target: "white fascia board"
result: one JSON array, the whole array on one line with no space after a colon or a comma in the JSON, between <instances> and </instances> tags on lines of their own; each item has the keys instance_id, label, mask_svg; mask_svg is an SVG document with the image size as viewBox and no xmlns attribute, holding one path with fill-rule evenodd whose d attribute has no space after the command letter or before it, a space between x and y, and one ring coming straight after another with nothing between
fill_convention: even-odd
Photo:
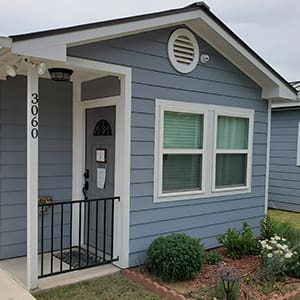
<instances>
[{"instance_id":1,"label":"white fascia board","mask_svg":"<svg viewBox=\"0 0 300 300\"><path fill-rule=\"evenodd\" d=\"M1 37L0 35L0 47L3 48L11 48L12 46L12 39L7 37Z\"/></svg>"},{"instance_id":2,"label":"white fascia board","mask_svg":"<svg viewBox=\"0 0 300 300\"><path fill-rule=\"evenodd\" d=\"M299 98L297 102L288 102L284 103L278 102L280 103L274 103L272 104L272 108L287 108L300 107L300 103Z\"/></svg>"},{"instance_id":3,"label":"white fascia board","mask_svg":"<svg viewBox=\"0 0 300 300\"><path fill-rule=\"evenodd\" d=\"M264 65L225 30L211 19L207 14L203 13L199 19L195 21L190 21L186 24L209 44L235 65L243 72L247 75L262 88L262 98L267 99L275 99L273 98L281 99L296 100L297 95L291 90Z\"/></svg>"},{"instance_id":4,"label":"white fascia board","mask_svg":"<svg viewBox=\"0 0 300 300\"><path fill-rule=\"evenodd\" d=\"M90 29L76 31L62 34L52 35L50 36L14 42L12 46L12 53L42 58L62 61L66 61L66 48L72 46L89 43L102 40L114 38L121 36L157 29L183 23L187 21L199 18L202 12L199 10L160 17L156 17L149 19L118 24Z\"/></svg>"}]
</instances>

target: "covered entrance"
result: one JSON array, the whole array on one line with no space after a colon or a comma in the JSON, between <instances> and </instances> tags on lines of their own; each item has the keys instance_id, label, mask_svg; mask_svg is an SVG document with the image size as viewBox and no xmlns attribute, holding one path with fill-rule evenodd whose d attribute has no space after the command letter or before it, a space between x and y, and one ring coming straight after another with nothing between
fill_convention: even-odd
<instances>
[{"instance_id":1,"label":"covered entrance","mask_svg":"<svg viewBox=\"0 0 300 300\"><path fill-rule=\"evenodd\" d=\"M23 236L28 247L20 251L20 256L26 255L26 259L21 258L1 262L1 266L11 272L17 278L21 279L29 290L38 287L40 278L95 266L112 263L120 267L128 267L129 245L129 218L130 134L131 73L130 69L103 63L68 57L65 63L46 61L47 68L62 67L73 71L69 94L70 104L63 105L55 96L63 87L50 80L47 74L41 81L35 67L42 61L21 60L18 69L27 85L27 136L26 159L24 163L27 167L25 191L26 198L24 215L26 224ZM107 87L111 81L118 82L118 92L111 93ZM45 107L45 82L50 83L47 105ZM61 128L60 121L67 117L71 125L67 128ZM55 166L51 161L55 151ZM26 100L26 92L20 99Z\"/></svg>"}]
</instances>

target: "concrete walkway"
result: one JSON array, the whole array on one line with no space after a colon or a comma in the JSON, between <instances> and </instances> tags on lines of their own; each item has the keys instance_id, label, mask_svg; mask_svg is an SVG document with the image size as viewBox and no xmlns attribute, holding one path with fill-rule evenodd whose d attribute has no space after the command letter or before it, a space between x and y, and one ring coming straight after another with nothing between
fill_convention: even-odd
<instances>
[{"instance_id":1,"label":"concrete walkway","mask_svg":"<svg viewBox=\"0 0 300 300\"><path fill-rule=\"evenodd\" d=\"M18 283L13 279L12 279L8 273L1 269L0 270L0 299L3 300L35 300L35 298L26 290Z\"/></svg>"}]
</instances>

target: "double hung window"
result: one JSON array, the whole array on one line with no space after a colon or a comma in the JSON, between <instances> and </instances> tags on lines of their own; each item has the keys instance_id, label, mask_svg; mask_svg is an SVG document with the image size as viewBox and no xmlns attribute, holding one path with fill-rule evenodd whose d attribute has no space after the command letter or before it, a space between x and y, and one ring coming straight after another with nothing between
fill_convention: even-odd
<instances>
[{"instance_id":1,"label":"double hung window","mask_svg":"<svg viewBox=\"0 0 300 300\"><path fill-rule=\"evenodd\" d=\"M254 111L240 108L229 108L221 106L196 104L161 100L157 100L156 119L156 143L154 184L155 190L155 201L188 199L226 194L237 192L249 191L251 182L252 144Z\"/></svg>"}]
</instances>

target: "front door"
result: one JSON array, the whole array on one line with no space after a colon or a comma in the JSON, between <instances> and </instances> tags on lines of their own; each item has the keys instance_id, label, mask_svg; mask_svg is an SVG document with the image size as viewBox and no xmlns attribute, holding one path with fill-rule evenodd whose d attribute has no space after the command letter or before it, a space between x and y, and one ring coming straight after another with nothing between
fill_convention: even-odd
<instances>
[{"instance_id":1,"label":"front door","mask_svg":"<svg viewBox=\"0 0 300 300\"><path fill-rule=\"evenodd\" d=\"M109 198L114 197L114 180L115 158L115 105L108 107L86 109L86 170L85 174L86 188L84 191L86 200ZM88 201L85 210L85 242L87 246L97 250L99 249L104 253L109 253L111 252L113 220L112 219L112 200Z\"/></svg>"}]
</instances>

